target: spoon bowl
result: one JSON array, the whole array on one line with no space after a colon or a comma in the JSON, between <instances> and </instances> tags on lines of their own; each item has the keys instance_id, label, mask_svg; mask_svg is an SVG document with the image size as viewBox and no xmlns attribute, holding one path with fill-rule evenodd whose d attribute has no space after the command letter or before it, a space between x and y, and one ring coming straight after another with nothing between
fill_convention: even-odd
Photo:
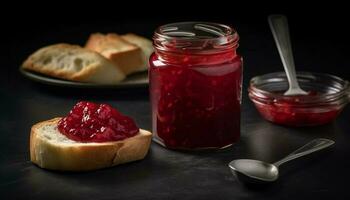
<instances>
[{"instance_id":1,"label":"spoon bowl","mask_svg":"<svg viewBox=\"0 0 350 200\"><path fill-rule=\"evenodd\" d=\"M234 160L229 163L229 167L230 167L232 173L239 179L245 179L244 182L254 183L265 182L273 182L277 180L279 175L279 173L278 169L275 165L261 161L257 160L247 159L237 159L239 160ZM245 177L249 177L250 178L245 178Z\"/></svg>"}]
</instances>

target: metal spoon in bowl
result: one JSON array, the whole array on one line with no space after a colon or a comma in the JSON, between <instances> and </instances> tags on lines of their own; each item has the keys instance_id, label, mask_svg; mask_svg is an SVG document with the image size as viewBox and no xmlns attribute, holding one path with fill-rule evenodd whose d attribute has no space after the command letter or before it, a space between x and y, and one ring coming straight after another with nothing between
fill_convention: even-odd
<instances>
[{"instance_id":1,"label":"metal spoon in bowl","mask_svg":"<svg viewBox=\"0 0 350 200\"><path fill-rule=\"evenodd\" d=\"M297 80L294 62L289 33L288 21L286 17L282 15L271 15L267 18L275 41L286 73L289 84L289 89L283 95L305 95L309 93L301 89L299 85Z\"/></svg>"},{"instance_id":2,"label":"metal spoon in bowl","mask_svg":"<svg viewBox=\"0 0 350 200\"><path fill-rule=\"evenodd\" d=\"M304 156L328 147L334 144L335 142L331 140L327 139L319 138L320 139L315 139L290 154L281 160L276 162L272 164L257 160L247 159L242 159L234 160L229 163L229 167L234 175L241 181L247 183L261 183L272 182L277 180L279 176L279 172L278 167L283 164L294 159Z\"/></svg>"}]
</instances>

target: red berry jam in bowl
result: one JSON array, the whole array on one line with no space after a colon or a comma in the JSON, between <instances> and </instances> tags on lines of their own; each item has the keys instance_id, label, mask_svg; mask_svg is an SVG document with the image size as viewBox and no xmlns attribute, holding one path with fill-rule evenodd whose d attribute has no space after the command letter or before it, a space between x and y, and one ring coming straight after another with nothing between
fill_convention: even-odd
<instances>
[{"instance_id":1,"label":"red berry jam in bowl","mask_svg":"<svg viewBox=\"0 0 350 200\"><path fill-rule=\"evenodd\" d=\"M67 117L62 118L58 123L58 130L70 139L75 141L82 142L102 142L117 141L125 139L136 135L139 131L139 129L131 118L123 115L109 105L105 104L94 104L96 103L82 101L77 103L69 113Z\"/></svg>"},{"instance_id":2,"label":"red berry jam in bowl","mask_svg":"<svg viewBox=\"0 0 350 200\"><path fill-rule=\"evenodd\" d=\"M185 22L165 25L157 29L154 38L155 53L150 58L150 67L149 71L150 81L150 92L152 108L152 123L155 141L171 149L196 149L223 148L237 142L240 136L240 114L242 71L242 57L236 54L236 49L238 45L238 33L228 26L212 23Z\"/></svg>"},{"instance_id":3,"label":"red berry jam in bowl","mask_svg":"<svg viewBox=\"0 0 350 200\"><path fill-rule=\"evenodd\" d=\"M250 99L253 101L260 114L267 120L278 124L290 126L314 126L328 123L334 120L339 114L347 103L349 103L349 93L350 87L348 82L338 77L327 74L316 73L300 72L297 75L298 81L303 90L308 91L308 95L286 96L284 94L288 87L288 82L284 72L278 72L255 77L250 81L249 94Z\"/></svg>"}]
</instances>

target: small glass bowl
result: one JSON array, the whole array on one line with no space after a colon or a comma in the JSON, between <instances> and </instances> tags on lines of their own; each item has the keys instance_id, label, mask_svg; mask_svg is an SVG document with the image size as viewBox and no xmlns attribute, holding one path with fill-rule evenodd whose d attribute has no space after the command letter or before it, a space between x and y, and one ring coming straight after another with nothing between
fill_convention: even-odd
<instances>
[{"instance_id":1,"label":"small glass bowl","mask_svg":"<svg viewBox=\"0 0 350 200\"><path fill-rule=\"evenodd\" d=\"M350 100L350 89L349 82L333 75L319 73L301 72L297 72L297 77L300 87L304 90L309 92L309 95L287 96L282 95L288 88L288 82L285 72L276 72L254 77L251 79L249 89L249 96L262 116L267 120L278 124L292 126L312 126L325 124L330 122L335 119L345 106Z\"/></svg>"}]
</instances>

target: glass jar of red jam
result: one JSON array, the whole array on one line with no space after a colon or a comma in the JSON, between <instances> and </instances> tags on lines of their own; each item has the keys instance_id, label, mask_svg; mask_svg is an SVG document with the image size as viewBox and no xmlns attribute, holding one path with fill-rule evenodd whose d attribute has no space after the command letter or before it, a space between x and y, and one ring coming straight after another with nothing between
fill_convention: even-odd
<instances>
[{"instance_id":1,"label":"glass jar of red jam","mask_svg":"<svg viewBox=\"0 0 350 200\"><path fill-rule=\"evenodd\" d=\"M267 120L277 124L297 127L304 126L311 126L322 125L331 122L337 117L344 107L345 105L349 103L350 93L350 87L349 82L333 75L317 73L300 72L296 74L299 84L303 90L308 91L308 95L286 96L283 94L288 88L288 83L286 75L284 72L277 72L255 77L251 79L249 89L249 97L254 102L255 106L261 115Z\"/></svg>"},{"instance_id":2,"label":"glass jar of red jam","mask_svg":"<svg viewBox=\"0 0 350 200\"><path fill-rule=\"evenodd\" d=\"M202 22L184 22L164 25L156 30L153 38L155 51L151 56L149 61L150 93L152 109L152 121L154 140L164 146L173 149L195 149L224 148L236 142L240 136L240 114L242 78L242 58L236 53L239 37L236 31L232 28L222 24Z\"/></svg>"}]
</instances>

